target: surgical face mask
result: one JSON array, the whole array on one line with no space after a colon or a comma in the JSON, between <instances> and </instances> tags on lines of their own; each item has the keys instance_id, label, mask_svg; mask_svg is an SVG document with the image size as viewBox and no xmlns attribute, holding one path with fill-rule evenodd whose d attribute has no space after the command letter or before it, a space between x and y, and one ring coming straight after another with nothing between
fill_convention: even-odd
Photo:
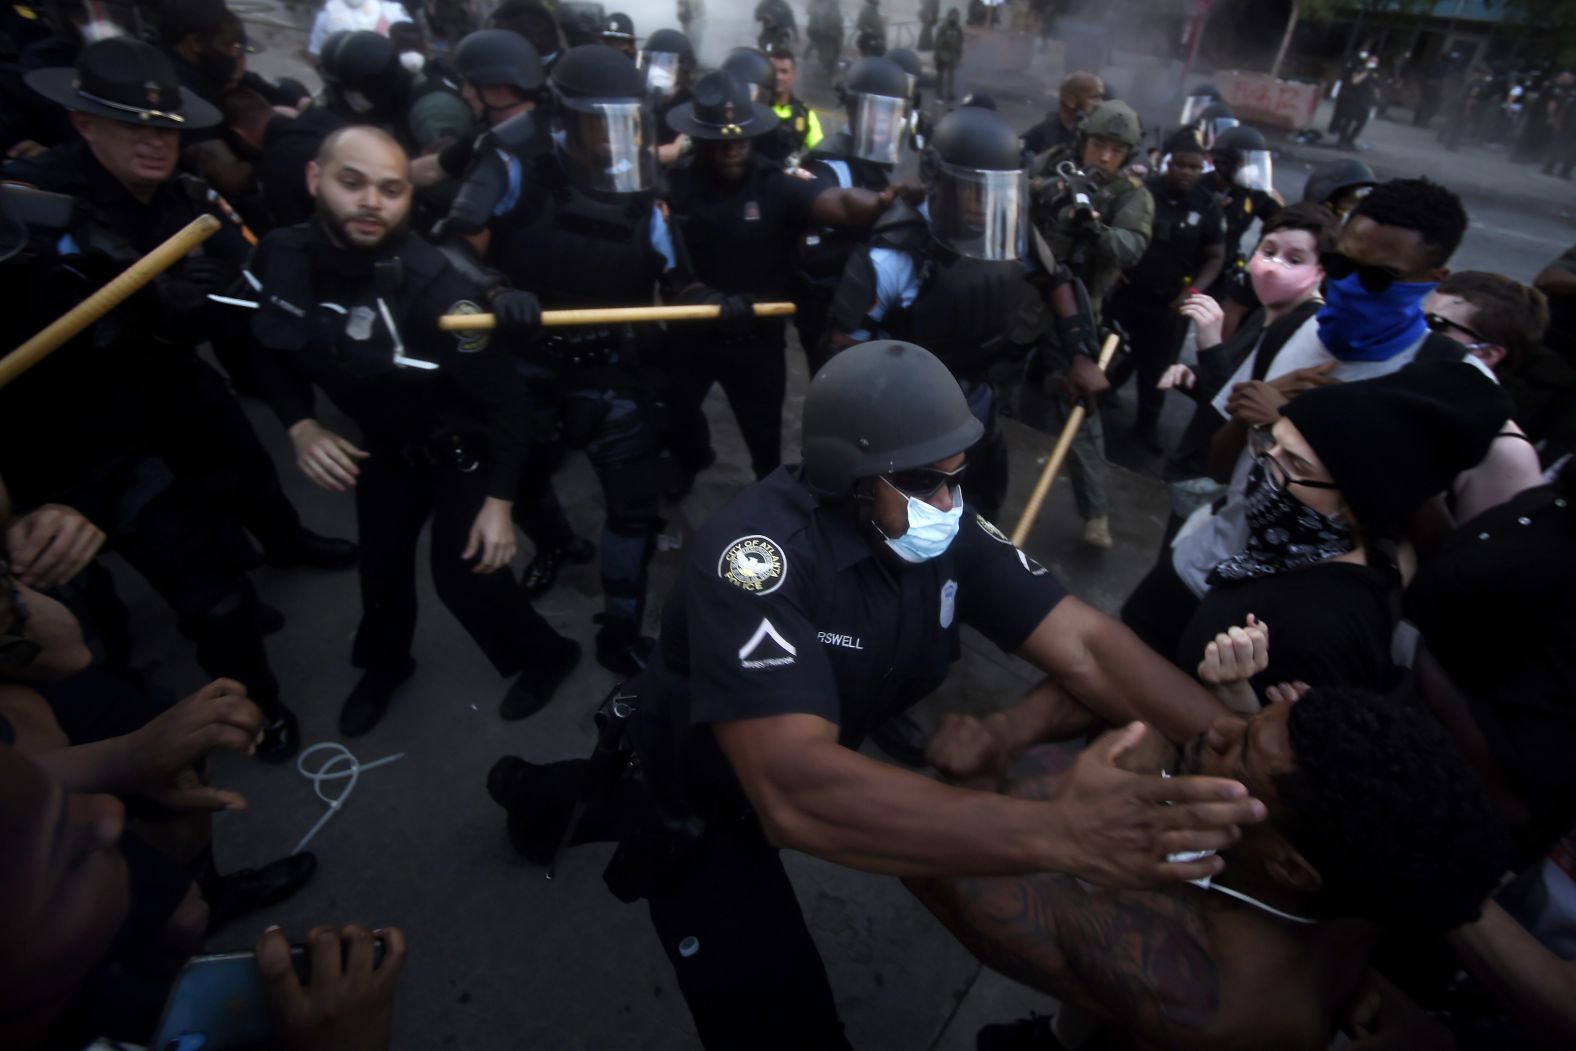
<instances>
[{"instance_id":1,"label":"surgical face mask","mask_svg":"<svg viewBox=\"0 0 1576 1051\"><path fill-rule=\"evenodd\" d=\"M420 51L404 51L399 54L399 62L406 70L414 74L420 74L425 67L426 59Z\"/></svg>"},{"instance_id":2,"label":"surgical face mask","mask_svg":"<svg viewBox=\"0 0 1576 1051\"><path fill-rule=\"evenodd\" d=\"M362 91L351 89L343 92L343 99L352 112L358 115L365 115L374 111L375 105L369 97Z\"/></svg>"},{"instance_id":3,"label":"surgical face mask","mask_svg":"<svg viewBox=\"0 0 1576 1051\"><path fill-rule=\"evenodd\" d=\"M1250 259L1248 268L1251 285L1260 302L1271 307L1297 302L1311 290L1317 288L1322 271L1316 263L1292 264L1279 257L1267 255L1262 252L1256 252Z\"/></svg>"},{"instance_id":4,"label":"surgical face mask","mask_svg":"<svg viewBox=\"0 0 1576 1051\"><path fill-rule=\"evenodd\" d=\"M937 558L947 550L959 531L963 509L961 487L953 486L951 490L951 511L941 511L925 501L906 494L908 530L898 538L884 537L886 545L907 563L920 563ZM892 485L883 478L883 484Z\"/></svg>"}]
</instances>

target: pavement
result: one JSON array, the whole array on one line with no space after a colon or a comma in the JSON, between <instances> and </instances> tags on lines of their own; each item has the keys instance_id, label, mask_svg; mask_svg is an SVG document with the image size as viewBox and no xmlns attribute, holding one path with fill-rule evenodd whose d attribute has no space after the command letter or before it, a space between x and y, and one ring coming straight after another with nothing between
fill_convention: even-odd
<instances>
[{"instance_id":1,"label":"pavement","mask_svg":"<svg viewBox=\"0 0 1576 1051\"><path fill-rule=\"evenodd\" d=\"M296 937L318 922L401 925L412 945L396 1011L396 1049L691 1049L698 1046L686 1010L642 908L619 905L598 879L609 849L588 846L570 852L553 883L510 851L500 812L484 793L485 772L505 752L540 761L587 755L593 739L591 713L614 679L587 658L547 710L522 723L502 723L494 711L506 688L433 593L424 552L417 561L421 604L416 677L399 692L385 722L348 747L363 762L400 757L366 773L309 845L321 859L318 874L300 894L211 938L213 951L249 946L269 923ZM856 1048L969 1050L979 1025L1054 1010L1054 1002L979 966L897 882L791 854L786 860ZM1406 127L1382 120L1371 125L1369 159L1386 174L1423 170L1450 184L1456 172L1478 171L1463 188L1475 220L1456 265L1492 268L1525 279L1575 239L1570 184L1540 181L1494 157L1446 153ZM1081 598L1112 612L1153 561L1168 508L1154 457L1131 440L1131 392L1122 409L1106 410L1115 549L1103 553L1083 548L1068 486L1056 485L1026 545ZM263 570L255 575L261 594L289 618L268 646L307 743L334 741L337 709L355 680L348 649L360 613L355 574ZM215 818L216 851L222 870L261 863L292 851L326 808L298 770L219 756L213 766L216 782L247 793L249 808ZM652 628L687 539L707 517L751 481L742 440L719 393L706 404L720 458L683 503L662 508L667 525L652 573ZM983 712L1011 702L1034 678L1028 666L966 632L963 658L943 688L916 709L923 722L951 709ZM157 681L184 694L204 682L166 608L118 564L140 654ZM296 470L279 423L254 403L247 408L308 525L334 535L355 535L351 498L316 489ZM595 566L569 567L538 607L555 626L590 649L599 599ZM251 60L270 75L307 71L297 52L306 14L251 0L241 10L268 49ZM1007 420L1013 480L1002 524L1010 527L1055 437ZM571 457L555 481L576 529L595 537L602 516L599 489L584 460ZM706 46L754 37L743 0L735 8L712 11ZM805 381L802 354L791 345L785 451L794 456ZM1276 169L1282 193L1295 199L1313 153L1300 150ZM1027 96L1003 98L1003 109L1023 128L1039 117L1046 102ZM642 33L672 21L665 2L629 6ZM1112 83L1157 82L1156 63L1119 64ZM1026 78L1054 86L1062 68L1042 55L1025 65ZM1178 434L1188 412L1180 397L1168 407L1162 433ZM825 86L811 86L814 100L827 105Z\"/></svg>"}]
</instances>

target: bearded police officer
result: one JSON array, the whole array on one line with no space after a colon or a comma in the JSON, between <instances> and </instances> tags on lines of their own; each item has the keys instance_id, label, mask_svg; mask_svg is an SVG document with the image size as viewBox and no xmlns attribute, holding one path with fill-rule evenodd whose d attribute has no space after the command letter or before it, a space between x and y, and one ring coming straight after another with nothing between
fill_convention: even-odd
<instances>
[{"instance_id":1,"label":"bearded police officer","mask_svg":"<svg viewBox=\"0 0 1576 1051\"><path fill-rule=\"evenodd\" d=\"M666 302L723 301L696 284L677 237L657 203L645 78L629 58L603 45L582 45L569 50L552 68L554 144L519 160L518 191L499 202L489 229L488 260L514 285L550 308L619 307L652 303L659 290ZM644 607L647 569L657 529L661 483L656 405L644 352L651 328L589 326L534 333L520 349L521 364L533 385L538 437L585 450L602 486L607 513L599 547L605 608L598 617L597 660L625 676L641 668L650 643L639 634ZM553 494L548 473L553 457L539 454L530 465L521 498L527 531L539 550L568 549L577 542ZM748 303L724 303L729 325L749 318Z\"/></svg>"},{"instance_id":2,"label":"bearded police officer","mask_svg":"<svg viewBox=\"0 0 1576 1051\"><path fill-rule=\"evenodd\" d=\"M755 152L755 143L771 140L778 120L766 105L751 101L743 86L726 72L710 74L697 84L693 101L669 112L668 122L698 142L695 153L670 170L668 201L700 282L737 301L784 300L791 289L790 255L799 236L815 226L869 226L892 199L892 189L880 194L859 188L832 186L791 175ZM683 478L675 495L681 495L695 474L715 460L701 403L714 381L722 384L737 418L757 477L763 477L781 463L781 418L786 385L786 327L781 318L755 319L746 312L738 324L686 331L682 352L675 359L670 442Z\"/></svg>"},{"instance_id":3,"label":"bearded police officer","mask_svg":"<svg viewBox=\"0 0 1576 1051\"><path fill-rule=\"evenodd\" d=\"M856 60L849 68L841 89L846 118L845 128L821 142L804 163L805 169L827 184L881 192L887 189L900 155L905 123L907 80L903 70L887 58L872 56ZM827 310L850 255L865 243L867 231L821 227L804 233L798 244L796 273L798 290L795 324L812 374L824 363L827 351L824 341Z\"/></svg>"},{"instance_id":4,"label":"bearded police officer","mask_svg":"<svg viewBox=\"0 0 1576 1051\"><path fill-rule=\"evenodd\" d=\"M579 645L558 635L527 603L507 568L516 548L511 510L527 445L527 391L510 361L484 332L441 333L439 316L484 310L482 292L407 228L412 194L405 154L392 137L376 128L352 126L329 135L308 176L319 209L315 221L271 233L258 247L253 267L262 285L252 327L269 402L290 435L302 473L329 491L354 490L363 545L360 568L363 609L351 660L366 671L342 708L338 729L347 736L365 734L382 718L395 688L415 671L411 653L416 617L414 558L423 523L432 518L431 559L436 592L502 675L519 675L499 708L503 719L520 719L542 708L579 659ZM363 430L359 444L324 427L315 416L313 386L320 388ZM524 294L504 291L494 296L491 309L506 319L516 316L508 300Z\"/></svg>"},{"instance_id":5,"label":"bearded police officer","mask_svg":"<svg viewBox=\"0 0 1576 1051\"><path fill-rule=\"evenodd\" d=\"M658 652L646 673L620 690L604 712L630 731L622 747L605 734L597 756L634 751L611 805L593 793L577 827L569 828L570 803L592 772L584 761L540 766L505 757L489 775L489 791L508 811L512 841L528 856L544 861L558 842L604 837L616 823L621 844L604 878L625 901L643 896L707 1049L848 1049L826 973L777 852L788 847L870 872L903 875L1059 871L1108 884L1145 885L1204 874L1210 862L1170 863L1165 854L1229 842L1232 825L1261 819L1263 807L1234 782L1145 778L1117 770L1109 741L1078 760L1055 798L1040 803L954 788L867 757L856 750L870 728L935 690L960 655L963 623L1047 672L1054 685L1119 720L1181 699L1197 715L1221 710L1203 690L1110 619L1068 595L1055 577L963 505L967 454L983 431L946 366L917 345L883 341L856 346L834 357L809 384L803 422L803 466L781 469L739 494L698 532L667 604Z\"/></svg>"},{"instance_id":6,"label":"bearded police officer","mask_svg":"<svg viewBox=\"0 0 1576 1051\"><path fill-rule=\"evenodd\" d=\"M1136 112L1123 101L1105 101L1088 113L1072 145L1059 146L1037 156L1030 172L1035 195L1034 221L1056 258L1067 265L1086 287L1091 311L1098 321L1104 301L1124 271L1139 262L1150 240L1154 207L1152 198L1139 180L1123 170L1130 152L1142 139L1142 127ZM1078 510L1085 523L1083 540L1090 547L1111 548L1106 494L1103 431L1099 412L1090 412L1073 443L1069 473ZM1022 341L1027 332L1044 333L1047 325L1039 320L1015 337ZM1066 347L1057 355L1065 362ZM1062 364L1053 357L1053 364L1058 370Z\"/></svg>"}]
</instances>

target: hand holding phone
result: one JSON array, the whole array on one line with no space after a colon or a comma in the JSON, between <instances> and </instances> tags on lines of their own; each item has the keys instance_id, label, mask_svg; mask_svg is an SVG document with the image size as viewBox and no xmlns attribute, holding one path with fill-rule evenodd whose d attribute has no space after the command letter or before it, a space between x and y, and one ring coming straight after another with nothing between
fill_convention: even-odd
<instances>
[{"instance_id":1,"label":"hand holding phone","mask_svg":"<svg viewBox=\"0 0 1576 1051\"><path fill-rule=\"evenodd\" d=\"M277 927L264 933L256 948L256 960L276 1034L273 1046L278 1051L386 1051L390 1040L394 991L406 951L405 935L394 926L374 931L354 924L339 930L324 925L313 929L304 943L310 968L310 979L303 982L291 960L291 947ZM376 944L381 943L381 961L377 961Z\"/></svg>"}]
</instances>

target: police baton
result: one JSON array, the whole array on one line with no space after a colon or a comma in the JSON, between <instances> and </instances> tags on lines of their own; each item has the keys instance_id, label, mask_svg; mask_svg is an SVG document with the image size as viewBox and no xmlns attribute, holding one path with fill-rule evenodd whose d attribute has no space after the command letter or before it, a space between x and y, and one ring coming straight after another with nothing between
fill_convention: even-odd
<instances>
[{"instance_id":1,"label":"police baton","mask_svg":"<svg viewBox=\"0 0 1576 1051\"><path fill-rule=\"evenodd\" d=\"M721 305L690 305L646 306L614 308L547 310L542 312L541 323L544 327L561 327L671 321L714 320L721 316ZM448 314L439 319L439 328L446 331L458 331L492 329L496 327L495 314ZM753 304L754 317L790 316L796 312L793 302L767 302Z\"/></svg>"},{"instance_id":2,"label":"police baton","mask_svg":"<svg viewBox=\"0 0 1576 1051\"><path fill-rule=\"evenodd\" d=\"M0 387L6 386L179 261L188 253L219 230L222 224L219 218L209 213L195 219L52 323L0 360Z\"/></svg>"},{"instance_id":3,"label":"police baton","mask_svg":"<svg viewBox=\"0 0 1576 1051\"><path fill-rule=\"evenodd\" d=\"M1086 406L1078 405L1073 407L1066 422L1011 535L1012 544L1021 547L1039 516L1044 501L1064 461L1072 443L1087 414ZM1097 364L1102 373L1107 369L1120 343L1119 335L1113 332L1106 339L1101 349Z\"/></svg>"}]
</instances>

